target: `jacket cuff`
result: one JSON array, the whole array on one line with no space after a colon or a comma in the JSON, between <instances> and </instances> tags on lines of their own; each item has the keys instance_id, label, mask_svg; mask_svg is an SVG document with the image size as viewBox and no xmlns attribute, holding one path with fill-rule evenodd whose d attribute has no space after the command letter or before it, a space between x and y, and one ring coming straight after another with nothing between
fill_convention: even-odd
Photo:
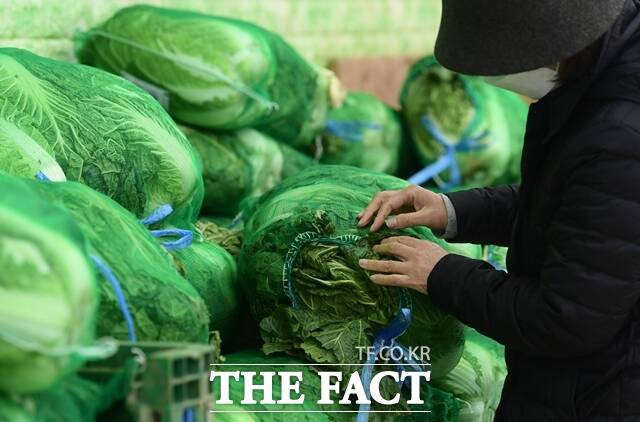
<instances>
[{"instance_id":1,"label":"jacket cuff","mask_svg":"<svg viewBox=\"0 0 640 422\"><path fill-rule=\"evenodd\" d=\"M444 311L455 315L454 305L455 301L454 293L466 280L466 276L470 271L478 266L478 260L469 258L456 254L451 253L444 256L434 267L427 280L427 294L433 303Z\"/></svg>"}]
</instances>

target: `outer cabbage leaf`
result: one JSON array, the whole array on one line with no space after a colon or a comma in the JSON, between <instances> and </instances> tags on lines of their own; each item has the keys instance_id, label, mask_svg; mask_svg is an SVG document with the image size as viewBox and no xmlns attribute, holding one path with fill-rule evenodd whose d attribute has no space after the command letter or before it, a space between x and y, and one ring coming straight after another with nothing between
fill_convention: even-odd
<instances>
[{"instance_id":1,"label":"outer cabbage leaf","mask_svg":"<svg viewBox=\"0 0 640 422\"><path fill-rule=\"evenodd\" d=\"M307 148L322 127L331 96L338 97L337 80L329 71L315 67L307 62L278 35L250 23L238 20L178 10L165 9L149 6L135 6L122 9L98 27L88 31L79 39L77 54L80 62L102 68L117 74L131 75L153 91L159 91L166 97L170 114L184 123L215 129L237 129L251 126L260 128L277 138L301 148Z\"/></svg>"},{"instance_id":2,"label":"outer cabbage leaf","mask_svg":"<svg viewBox=\"0 0 640 422\"><path fill-rule=\"evenodd\" d=\"M254 315L260 322L261 334L265 342L264 350L269 353L278 351L305 356L314 362L345 363L360 362L356 346L370 346L374 332L387 324L397 314L401 290L375 285L357 263L359 258L375 256L370 247L384 237L401 234L432 240L450 251L476 258L481 257L481 247L472 245L450 245L432 235L428 229L420 227L397 232L389 231L374 234L356 227L356 216L368 203L374 194L382 190L403 188L408 185L405 181L386 175L346 166L315 166L286 180L245 209L245 236L239 260L241 279L245 284ZM433 375L437 377L446 373L456 365L462 351L463 338L461 324L432 305L426 296L410 293L415 321L401 340L408 346L430 346ZM326 237L357 235L361 239L337 244L311 242L293 247L299 252L293 261L290 252L298 235L307 232ZM300 305L294 309L283 278L285 263L291 270L292 277L291 286Z\"/></svg>"},{"instance_id":3,"label":"outer cabbage leaf","mask_svg":"<svg viewBox=\"0 0 640 422\"><path fill-rule=\"evenodd\" d=\"M26 182L0 173L0 266L2 270L0 277L0 344L0 390L15 392L31 392L46 389L80 367L84 361L80 349L93 343L99 299L98 288L89 255L87 239L67 211L44 200L35 194Z\"/></svg>"},{"instance_id":4,"label":"outer cabbage leaf","mask_svg":"<svg viewBox=\"0 0 640 422\"><path fill-rule=\"evenodd\" d=\"M131 83L102 71L85 66L46 59L23 50L6 48L0 50L0 145L4 153L0 163L3 171L31 178L40 170L52 180L69 180L80 181L109 196L138 216L146 215L162 204L170 204L174 208L173 221L192 222L197 215L202 201L203 189L198 160L186 139L160 105L147 94Z\"/></svg>"}]
</instances>

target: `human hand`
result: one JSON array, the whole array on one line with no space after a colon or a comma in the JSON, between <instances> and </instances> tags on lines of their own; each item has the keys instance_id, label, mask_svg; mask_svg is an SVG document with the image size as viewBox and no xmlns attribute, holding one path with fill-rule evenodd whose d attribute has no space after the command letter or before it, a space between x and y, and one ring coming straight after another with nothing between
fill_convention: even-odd
<instances>
[{"instance_id":1,"label":"human hand","mask_svg":"<svg viewBox=\"0 0 640 422\"><path fill-rule=\"evenodd\" d=\"M412 185L406 188L399 190L384 191L376 194L370 203L358 216L358 227L364 227L372 221L370 230L374 232L381 228L389 215L396 214L385 223L389 228L398 229L414 226L425 226L440 231L444 231L447 224L447 212L442 198L437 194L416 185Z\"/></svg>"},{"instance_id":2,"label":"human hand","mask_svg":"<svg viewBox=\"0 0 640 422\"><path fill-rule=\"evenodd\" d=\"M425 294L427 293L427 280L434 267L448 252L433 242L422 240L407 236L397 236L384 239L380 244L373 247L374 251L382 255L393 256L399 260L376 260L360 259L359 264L363 269L383 274L374 274L369 278L375 283L381 285L411 288Z\"/></svg>"}]
</instances>

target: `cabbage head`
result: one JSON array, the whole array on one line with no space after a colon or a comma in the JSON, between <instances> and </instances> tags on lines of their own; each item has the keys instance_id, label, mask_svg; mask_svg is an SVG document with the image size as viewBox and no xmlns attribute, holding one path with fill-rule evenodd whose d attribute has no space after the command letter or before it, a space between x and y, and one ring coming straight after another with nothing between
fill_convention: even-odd
<instances>
[{"instance_id":1,"label":"cabbage head","mask_svg":"<svg viewBox=\"0 0 640 422\"><path fill-rule=\"evenodd\" d=\"M237 265L234 259L223 247L211 242L201 240L194 243L189 247L172 252L176 266L185 279L195 288L206 304L209 314L209 329L219 331L223 339L234 334L234 324L237 319L240 308L240 297L239 286L237 282Z\"/></svg>"},{"instance_id":2,"label":"cabbage head","mask_svg":"<svg viewBox=\"0 0 640 422\"><path fill-rule=\"evenodd\" d=\"M343 164L391 174L396 173L402 139L402 129L399 117L395 111L374 96L363 92L350 92L341 106L330 109L324 131L322 135L322 154L319 162L327 164Z\"/></svg>"},{"instance_id":3,"label":"cabbage head","mask_svg":"<svg viewBox=\"0 0 640 422\"><path fill-rule=\"evenodd\" d=\"M474 245L450 245L432 235L428 229L420 227L398 231L385 230L374 234L356 227L356 216L378 191L407 187L408 183L392 176L347 166L320 165L305 170L283 182L246 208L244 239L239 260L241 282L245 285L253 313L259 322L265 353L283 352L305 357L312 362L351 364L361 362L356 346L371 346L373 334L386 325L396 316L404 290L375 285L358 265L358 258L375 256L370 248L385 237L401 234L434 241L448 250L476 258L481 257L481 247ZM407 292L413 308L413 323L400 341L407 346L430 346L433 376L443 376L456 365L462 352L463 340L462 325L455 319L436 308L426 296Z\"/></svg>"},{"instance_id":4,"label":"cabbage head","mask_svg":"<svg viewBox=\"0 0 640 422\"><path fill-rule=\"evenodd\" d=\"M462 177L458 184L467 187L480 187L504 183L517 183L519 179L519 167L527 113L527 107L524 101L515 94L485 83L481 78L457 74L441 67L430 55L415 63L410 70L403 86L400 99L403 114L422 164L426 166L434 163L445 154L445 148L433 131L438 131L444 140L455 147L454 157ZM450 169L439 174L441 179L450 181L451 173ZM433 129L425 126L425 117L432 123Z\"/></svg>"},{"instance_id":5,"label":"cabbage head","mask_svg":"<svg viewBox=\"0 0 640 422\"><path fill-rule=\"evenodd\" d=\"M204 214L234 217L240 211L240 202L247 197L257 197L273 187L282 180L295 174L305 168L315 164L311 158L292 148L254 129L243 129L236 131L221 133L205 132L183 127L183 131L201 157L205 192L202 210Z\"/></svg>"},{"instance_id":6,"label":"cabbage head","mask_svg":"<svg viewBox=\"0 0 640 422\"><path fill-rule=\"evenodd\" d=\"M256 127L277 138L299 148L307 148L322 129L329 104L340 100L339 84L331 72L311 65L277 34L245 21L191 12L141 5L122 9L106 21L78 37L77 56L80 62L101 68L139 82L162 97L171 115L181 122L207 128L228 130L249 127Z\"/></svg>"},{"instance_id":7,"label":"cabbage head","mask_svg":"<svg viewBox=\"0 0 640 422\"><path fill-rule=\"evenodd\" d=\"M82 349L94 343L99 297L97 283L90 257L87 238L70 213L38 196L27 183L18 178L0 174L0 269L0 353L0 390L17 393L40 391L51 386L70 373L78 369L84 362Z\"/></svg>"},{"instance_id":8,"label":"cabbage head","mask_svg":"<svg viewBox=\"0 0 640 422\"><path fill-rule=\"evenodd\" d=\"M92 247L92 252L101 258L110 268L120 282L129 311L132 317L138 341L207 342L209 318L205 304L196 291L176 270L169 254L139 221L128 211L106 196L84 185L74 182L43 182L29 179L29 186L40 196L51 203L65 208L85 234ZM112 286L105 280L100 281L101 300L97 323L97 334L127 341L129 332Z\"/></svg>"},{"instance_id":9,"label":"cabbage head","mask_svg":"<svg viewBox=\"0 0 640 422\"><path fill-rule=\"evenodd\" d=\"M0 143L0 170L16 175L32 178L40 171L50 180L59 181L66 180L79 181L107 195L138 216L144 216L162 204L170 204L175 211L170 220L191 222L195 220L202 202L203 189L198 160L189 143L163 109L153 98L130 82L94 68L48 59L20 49L2 48L0 52Z\"/></svg>"},{"instance_id":10,"label":"cabbage head","mask_svg":"<svg viewBox=\"0 0 640 422\"><path fill-rule=\"evenodd\" d=\"M492 422L501 397L502 389L507 372L504 356L504 347L491 339L483 336L472 329L468 328L465 330L466 338L464 351L461 359L457 366L443 378L435 381L434 386L454 394L460 403L460 409L459 422Z\"/></svg>"}]
</instances>

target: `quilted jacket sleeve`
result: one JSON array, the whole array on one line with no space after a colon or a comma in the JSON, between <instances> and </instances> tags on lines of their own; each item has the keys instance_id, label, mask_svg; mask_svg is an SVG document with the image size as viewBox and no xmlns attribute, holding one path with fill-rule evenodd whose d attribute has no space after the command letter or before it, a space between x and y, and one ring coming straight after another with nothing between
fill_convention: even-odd
<instances>
[{"instance_id":1,"label":"quilted jacket sleeve","mask_svg":"<svg viewBox=\"0 0 640 422\"><path fill-rule=\"evenodd\" d=\"M447 241L458 242L482 244L492 244L502 246L507 246L515 216L516 204L518 193L518 185L509 185L496 187L473 189L464 191L449 193L447 195L451 201L455 210L457 226L457 235Z\"/></svg>"},{"instance_id":2,"label":"quilted jacket sleeve","mask_svg":"<svg viewBox=\"0 0 640 422\"><path fill-rule=\"evenodd\" d=\"M495 270L484 262L449 254L437 264L428 280L428 293L434 303L472 327L514 349L536 356L560 357L585 355L607 347L625 323L640 297L640 133L623 125L600 127L581 143L580 151L566 159L567 177L557 183L565 184L561 204L546 232L547 243L545 261L538 278L525 278ZM478 198L489 198L496 193L477 192ZM492 219L489 225L493 225L499 219Z\"/></svg>"}]
</instances>

